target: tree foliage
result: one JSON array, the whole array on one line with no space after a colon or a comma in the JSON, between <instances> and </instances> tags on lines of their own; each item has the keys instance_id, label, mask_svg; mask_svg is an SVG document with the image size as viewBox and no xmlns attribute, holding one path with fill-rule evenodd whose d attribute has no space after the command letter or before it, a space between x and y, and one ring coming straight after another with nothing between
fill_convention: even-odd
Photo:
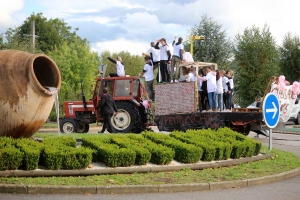
<instances>
[{"instance_id":1,"label":"tree foliage","mask_svg":"<svg viewBox=\"0 0 300 200\"><path fill-rule=\"evenodd\" d=\"M278 68L279 57L275 41L271 34L267 25L264 25L263 29L253 26L244 30L243 34L237 34L235 39L236 45L234 51L235 58L235 62L237 65L237 72L235 76L236 87L235 88L241 99L243 106L246 106L253 102L257 95L263 96L263 95L271 76L278 76L279 66Z\"/></svg>"},{"instance_id":2,"label":"tree foliage","mask_svg":"<svg viewBox=\"0 0 300 200\"><path fill-rule=\"evenodd\" d=\"M223 68L223 67L228 66L230 62L229 60L232 56L232 42L227 38L226 31L222 29L222 25L219 24L211 18L206 15L203 15L199 24L194 26L191 30L191 35L203 36L206 38L203 40L194 40L194 60L206 62L211 62L216 63Z\"/></svg>"},{"instance_id":3,"label":"tree foliage","mask_svg":"<svg viewBox=\"0 0 300 200\"><path fill-rule=\"evenodd\" d=\"M299 81L300 77L300 39L298 35L292 35L289 31L284 37L283 41L283 45L279 48L280 56L280 68L281 72L285 75L286 79L290 81L291 83L294 81Z\"/></svg>"},{"instance_id":4,"label":"tree foliage","mask_svg":"<svg viewBox=\"0 0 300 200\"><path fill-rule=\"evenodd\" d=\"M106 76L108 76L110 72L111 73L116 73L115 65L116 67L116 65L108 60L107 57L108 56L114 59L118 56L121 56L124 66L126 75L134 76L138 76L139 72L143 72L142 71L144 64L145 64L142 56L134 55L133 55L126 51L122 51L118 53L111 53L108 51L103 51L100 57L102 65L103 64L107 64Z\"/></svg>"},{"instance_id":5,"label":"tree foliage","mask_svg":"<svg viewBox=\"0 0 300 200\"><path fill-rule=\"evenodd\" d=\"M60 70L62 79L62 83L59 95L60 102L68 100L81 100L81 84L82 82L84 92L87 99L91 98L96 76L98 76L98 72L97 67L99 65L100 61L98 54L96 52L92 52L90 45L86 40L83 40L78 37L76 37L72 43L64 42L58 47L49 52L49 56L55 61Z\"/></svg>"}]
</instances>

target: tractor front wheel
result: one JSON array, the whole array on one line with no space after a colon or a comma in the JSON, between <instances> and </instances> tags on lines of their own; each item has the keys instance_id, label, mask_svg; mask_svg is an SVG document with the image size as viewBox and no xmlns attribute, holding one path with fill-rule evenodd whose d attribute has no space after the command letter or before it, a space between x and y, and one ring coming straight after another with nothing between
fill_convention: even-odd
<instances>
[{"instance_id":1,"label":"tractor front wheel","mask_svg":"<svg viewBox=\"0 0 300 200\"><path fill-rule=\"evenodd\" d=\"M63 133L72 133L76 132L77 128L76 123L74 119L70 119L66 118L62 120L60 124L60 131Z\"/></svg>"}]
</instances>

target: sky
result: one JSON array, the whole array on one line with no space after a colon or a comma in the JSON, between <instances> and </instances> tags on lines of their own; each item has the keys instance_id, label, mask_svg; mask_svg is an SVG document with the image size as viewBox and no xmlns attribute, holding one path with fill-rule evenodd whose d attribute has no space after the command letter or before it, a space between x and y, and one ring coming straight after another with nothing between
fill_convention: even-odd
<instances>
[{"instance_id":1,"label":"sky","mask_svg":"<svg viewBox=\"0 0 300 200\"><path fill-rule=\"evenodd\" d=\"M222 25L222 29L226 31L228 37L233 40L238 33L242 34L245 29L254 26L263 28L264 24L268 25L272 34L277 44L280 45L285 34L289 32L300 35L300 27L298 23L300 16L300 1L296 0L204 0L148 0L150 1L138 0L29 0L0 0L0 34L5 32L9 28L14 28L19 26L33 13L41 13L48 19L60 18L74 28L79 28L78 35L83 38L85 38L92 44L92 49L100 54L106 50L112 52L129 51L130 53L140 55L149 49L151 41L156 41L160 38L165 37L168 43L171 44L175 36L185 38L190 34L189 30L200 22L202 16L206 14L208 17L212 17L218 24Z\"/></svg>"}]
</instances>

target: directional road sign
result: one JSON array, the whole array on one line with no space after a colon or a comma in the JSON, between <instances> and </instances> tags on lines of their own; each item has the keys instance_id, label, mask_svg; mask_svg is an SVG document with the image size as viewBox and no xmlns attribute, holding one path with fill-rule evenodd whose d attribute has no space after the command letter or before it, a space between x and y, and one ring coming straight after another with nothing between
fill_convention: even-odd
<instances>
[{"instance_id":1,"label":"directional road sign","mask_svg":"<svg viewBox=\"0 0 300 200\"><path fill-rule=\"evenodd\" d=\"M264 120L267 126L272 129L272 128L276 127L279 121L280 111L280 107L279 102L277 96L273 93L268 93L264 99L263 106L262 105L263 110L263 114Z\"/></svg>"}]
</instances>

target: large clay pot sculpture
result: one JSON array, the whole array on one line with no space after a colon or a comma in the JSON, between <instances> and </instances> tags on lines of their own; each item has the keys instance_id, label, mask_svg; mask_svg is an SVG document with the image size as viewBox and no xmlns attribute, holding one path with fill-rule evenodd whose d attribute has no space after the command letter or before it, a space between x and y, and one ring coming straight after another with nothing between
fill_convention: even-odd
<instances>
[{"instance_id":1,"label":"large clay pot sculpture","mask_svg":"<svg viewBox=\"0 0 300 200\"><path fill-rule=\"evenodd\" d=\"M0 136L10 136L15 138L26 137L31 137L46 121L52 109L54 102L53 92L50 91L49 88L57 88L56 93L61 85L61 78L59 70L53 60L47 56L42 54L33 54L21 51L13 50L2 50L0 53Z\"/></svg>"}]
</instances>

